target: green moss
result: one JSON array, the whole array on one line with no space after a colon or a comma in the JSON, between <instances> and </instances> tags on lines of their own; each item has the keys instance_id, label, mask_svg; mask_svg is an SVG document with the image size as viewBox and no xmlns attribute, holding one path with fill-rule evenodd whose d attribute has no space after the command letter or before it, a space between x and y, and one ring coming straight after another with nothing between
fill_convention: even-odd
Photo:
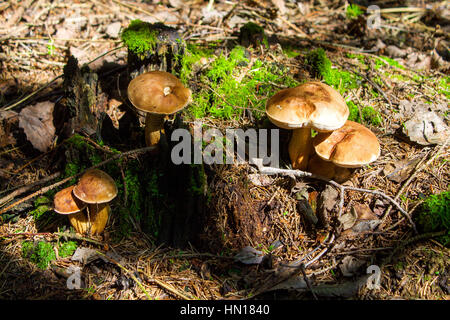
<instances>
[{"instance_id":1,"label":"green moss","mask_svg":"<svg viewBox=\"0 0 450 320\"><path fill-rule=\"evenodd\" d=\"M349 115L348 120L356 122L360 122L360 113L358 108L356 104L351 101L349 101L348 100L347 105L349 109Z\"/></svg>"},{"instance_id":2,"label":"green moss","mask_svg":"<svg viewBox=\"0 0 450 320\"><path fill-rule=\"evenodd\" d=\"M397 61L391 58L384 56L380 56L382 57L377 58L375 63L376 63L375 69L377 66L381 66L387 64L393 67L399 68L400 69L405 70L405 67L402 65Z\"/></svg>"},{"instance_id":3,"label":"green moss","mask_svg":"<svg viewBox=\"0 0 450 320\"><path fill-rule=\"evenodd\" d=\"M156 45L157 36L157 32L149 29L149 23L147 23L137 19L138 20L132 20L127 28L123 30L121 34L121 38L123 42L128 48L131 51L138 55L142 55L146 52L153 50Z\"/></svg>"},{"instance_id":4,"label":"green moss","mask_svg":"<svg viewBox=\"0 0 450 320\"><path fill-rule=\"evenodd\" d=\"M56 260L55 246L51 242L43 241L34 242L30 241L22 241L22 256L27 259L34 263L41 269L46 269L52 261ZM65 241L61 242L57 245L58 253L59 257L64 258L72 255L77 247L77 243L73 241Z\"/></svg>"},{"instance_id":5,"label":"green moss","mask_svg":"<svg viewBox=\"0 0 450 320\"><path fill-rule=\"evenodd\" d=\"M51 243L45 241L41 241L34 243L30 241L23 241L22 244L22 253L23 257L28 259L42 269L46 269L51 261L56 260L56 254Z\"/></svg>"},{"instance_id":6,"label":"green moss","mask_svg":"<svg viewBox=\"0 0 450 320\"><path fill-rule=\"evenodd\" d=\"M435 195L431 195L425 199L423 203L418 210L414 217L419 228L424 232L428 232L447 231L446 235L439 238L439 241L446 246L450 244L450 190Z\"/></svg>"},{"instance_id":7,"label":"green moss","mask_svg":"<svg viewBox=\"0 0 450 320\"><path fill-rule=\"evenodd\" d=\"M213 49L201 47L197 45L193 44L187 44L185 53L181 60L181 68L179 76L180 80L186 85L188 85L189 81L193 75L194 65L198 63L202 58L208 58L213 56Z\"/></svg>"},{"instance_id":8,"label":"green moss","mask_svg":"<svg viewBox=\"0 0 450 320\"><path fill-rule=\"evenodd\" d=\"M66 241L68 242L64 242L60 243L58 250L58 253L61 258L64 258L73 255L77 247L77 243L74 241Z\"/></svg>"},{"instance_id":9,"label":"green moss","mask_svg":"<svg viewBox=\"0 0 450 320\"><path fill-rule=\"evenodd\" d=\"M323 48L319 48L309 52L306 56L306 63L310 66L315 77L323 79L327 84L331 86L342 94L351 89L355 89L359 87L362 80L360 77L352 73L332 68L332 64L325 52Z\"/></svg>"},{"instance_id":10,"label":"green moss","mask_svg":"<svg viewBox=\"0 0 450 320\"><path fill-rule=\"evenodd\" d=\"M443 78L438 82L439 84L438 94L439 93L445 95L446 99L450 99L450 77L448 76L447 76Z\"/></svg>"},{"instance_id":11,"label":"green moss","mask_svg":"<svg viewBox=\"0 0 450 320\"><path fill-rule=\"evenodd\" d=\"M382 123L382 119L381 114L372 107L370 106L365 106L367 107L363 107L361 111L363 120L368 123L372 124L374 126L380 126Z\"/></svg>"},{"instance_id":12,"label":"green moss","mask_svg":"<svg viewBox=\"0 0 450 320\"><path fill-rule=\"evenodd\" d=\"M198 91L193 93L193 101L187 111L192 118L200 118L208 116L216 118L232 119L240 116L245 108L249 108L261 110L261 112L253 113L254 117L258 119L264 114L264 110L266 99L280 89L276 85L289 87L297 85L297 82L287 75L287 70L284 66L255 59L249 69L250 61L248 57L252 53L241 46L236 46L228 55L222 54L215 59L207 70L200 75L200 79L204 86Z\"/></svg>"},{"instance_id":13,"label":"green moss","mask_svg":"<svg viewBox=\"0 0 450 320\"><path fill-rule=\"evenodd\" d=\"M365 60L365 56L361 54L347 53L346 52L346 56L351 59L356 59L363 65L367 64L366 63Z\"/></svg>"},{"instance_id":14,"label":"green moss","mask_svg":"<svg viewBox=\"0 0 450 320\"><path fill-rule=\"evenodd\" d=\"M29 212L29 213L33 218L36 225L38 229L44 228L44 227L52 222L58 215L53 211L52 200L55 192L52 189L52 192L48 192L43 196L38 197L34 202L34 209Z\"/></svg>"},{"instance_id":15,"label":"green moss","mask_svg":"<svg viewBox=\"0 0 450 320\"><path fill-rule=\"evenodd\" d=\"M362 119L364 123L369 123L374 126L380 126L382 123L382 119L381 114L372 107L370 106L363 107L361 110L361 115L357 105L351 101L350 100L347 104L347 105L349 109L349 115L348 120L356 122L361 123L361 119Z\"/></svg>"},{"instance_id":16,"label":"green moss","mask_svg":"<svg viewBox=\"0 0 450 320\"><path fill-rule=\"evenodd\" d=\"M363 14L364 12L358 5L354 4L349 4L351 5L347 6L346 13L347 18L351 19L355 19L359 16Z\"/></svg>"}]
</instances>

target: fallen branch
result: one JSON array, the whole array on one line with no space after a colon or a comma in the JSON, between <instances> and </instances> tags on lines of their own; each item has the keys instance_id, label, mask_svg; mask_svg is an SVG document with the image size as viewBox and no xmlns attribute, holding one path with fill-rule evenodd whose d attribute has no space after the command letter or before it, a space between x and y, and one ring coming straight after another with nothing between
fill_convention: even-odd
<instances>
[{"instance_id":1,"label":"fallen branch","mask_svg":"<svg viewBox=\"0 0 450 320\"><path fill-rule=\"evenodd\" d=\"M323 181L332 185L340 190L340 201L338 217L342 214L343 202L343 195L346 190L354 191L373 194L380 196L388 200L393 205L407 218L414 230L417 235L417 230L415 225L407 211L400 206L394 199L382 192L377 190L372 190L341 185L338 183L325 177L310 173L298 170L281 169L277 168L263 166L262 159L252 159L255 161L253 163L257 166L260 173L265 174L279 174L288 176L301 177L306 177Z\"/></svg>"},{"instance_id":2,"label":"fallen branch","mask_svg":"<svg viewBox=\"0 0 450 320\"><path fill-rule=\"evenodd\" d=\"M113 259L114 258L109 257L101 252L97 251L95 252L98 254L99 254L111 262L115 264L120 268L126 272L137 284L145 294L150 300L152 299L148 292L145 289L140 281L135 277L133 273L132 273L118 262Z\"/></svg>"},{"instance_id":3,"label":"fallen branch","mask_svg":"<svg viewBox=\"0 0 450 320\"><path fill-rule=\"evenodd\" d=\"M71 232L56 232L52 233L48 232L38 233L25 232L21 233L13 233L2 235L1 236L1 237L6 238L11 238L20 236L29 237L43 236L43 237L47 236L48 237L61 237L83 241L84 241L99 245L104 246L105 244L99 241L89 238L84 237L78 234Z\"/></svg>"},{"instance_id":4,"label":"fallen branch","mask_svg":"<svg viewBox=\"0 0 450 320\"><path fill-rule=\"evenodd\" d=\"M17 189L8 195L0 199L0 205L10 201L11 200L15 197L21 194L26 192L34 187L48 182L49 181L53 180L60 176L61 172L57 172L55 173L50 175L40 180L28 185L23 186Z\"/></svg>"}]
</instances>

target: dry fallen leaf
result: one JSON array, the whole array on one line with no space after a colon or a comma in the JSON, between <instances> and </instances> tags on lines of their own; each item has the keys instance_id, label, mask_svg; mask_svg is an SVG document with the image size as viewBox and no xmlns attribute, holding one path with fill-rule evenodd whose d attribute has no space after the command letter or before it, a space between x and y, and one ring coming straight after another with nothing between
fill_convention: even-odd
<instances>
[{"instance_id":1,"label":"dry fallen leaf","mask_svg":"<svg viewBox=\"0 0 450 320\"><path fill-rule=\"evenodd\" d=\"M357 272L361 266L367 263L363 260L358 259L352 256L345 256L342 261L339 265L339 267L344 277L351 277L357 274Z\"/></svg>"},{"instance_id":2,"label":"dry fallen leaf","mask_svg":"<svg viewBox=\"0 0 450 320\"><path fill-rule=\"evenodd\" d=\"M352 221L352 219L355 219L353 223L349 228L345 229L346 224L344 224L344 230L345 230L342 234L345 236L354 236L362 232L373 230L381 223L381 221L376 214L374 214L367 204L363 204L355 203L348 214L350 218L347 218L348 221L344 221L349 225Z\"/></svg>"},{"instance_id":3,"label":"dry fallen leaf","mask_svg":"<svg viewBox=\"0 0 450 320\"><path fill-rule=\"evenodd\" d=\"M408 159L398 161L394 163L389 163L384 167L383 172L388 179L395 182L400 183L404 181L409 177L411 172L420 160L417 158L412 160L406 160Z\"/></svg>"},{"instance_id":4,"label":"dry fallen leaf","mask_svg":"<svg viewBox=\"0 0 450 320\"><path fill-rule=\"evenodd\" d=\"M34 148L42 152L46 152L53 143L55 132L55 128L53 124L53 115L54 103L49 101L45 101L23 108L19 114L19 127L23 129L28 140L30 141Z\"/></svg>"},{"instance_id":5,"label":"dry fallen leaf","mask_svg":"<svg viewBox=\"0 0 450 320\"><path fill-rule=\"evenodd\" d=\"M264 256L263 252L257 250L249 246L247 246L242 249L241 249L239 253L234 256L235 260L245 264L258 264L262 262Z\"/></svg>"},{"instance_id":6,"label":"dry fallen leaf","mask_svg":"<svg viewBox=\"0 0 450 320\"><path fill-rule=\"evenodd\" d=\"M343 227L343 230L346 230L352 228L356 221L358 217L356 212L354 210L350 210L350 212L344 214L340 217L337 219L342 223Z\"/></svg>"},{"instance_id":7,"label":"dry fallen leaf","mask_svg":"<svg viewBox=\"0 0 450 320\"><path fill-rule=\"evenodd\" d=\"M404 123L403 132L405 134L410 138L410 140L422 145L440 144L444 144L449 136L449 128L444 122L435 112L431 111L419 111L409 120Z\"/></svg>"}]
</instances>

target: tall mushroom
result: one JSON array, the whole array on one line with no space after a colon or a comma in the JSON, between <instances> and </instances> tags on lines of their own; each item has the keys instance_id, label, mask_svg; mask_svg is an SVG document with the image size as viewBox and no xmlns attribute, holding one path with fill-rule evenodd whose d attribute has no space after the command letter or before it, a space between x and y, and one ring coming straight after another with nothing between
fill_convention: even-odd
<instances>
[{"instance_id":1,"label":"tall mushroom","mask_svg":"<svg viewBox=\"0 0 450 320\"><path fill-rule=\"evenodd\" d=\"M319 160L316 164L310 162L309 171L320 174L320 167L329 165L330 167L334 165L340 168L355 168L367 165L377 159L380 154L380 144L375 134L370 130L361 124L347 120L344 126L330 133L318 133L312 140L314 148L318 157L326 162L322 165Z\"/></svg>"},{"instance_id":2,"label":"tall mushroom","mask_svg":"<svg viewBox=\"0 0 450 320\"><path fill-rule=\"evenodd\" d=\"M72 191L73 191L74 186L71 186L56 193L54 197L54 211L58 213L58 214L67 215L70 222L77 232L83 233L78 222L78 221L83 219L84 215L83 211L88 205L74 196Z\"/></svg>"},{"instance_id":3,"label":"tall mushroom","mask_svg":"<svg viewBox=\"0 0 450 320\"><path fill-rule=\"evenodd\" d=\"M74 187L73 192L74 196L88 205L88 216L79 222L83 225L83 233L90 230L91 234L98 234L103 231L107 223L110 212L109 202L115 198L118 192L117 187L113 179L106 173L98 169L92 169L85 172L80 179L77 185Z\"/></svg>"},{"instance_id":4,"label":"tall mushroom","mask_svg":"<svg viewBox=\"0 0 450 320\"><path fill-rule=\"evenodd\" d=\"M153 146L157 145L160 139L160 135L163 130L164 120L165 116L175 113L186 107L191 100L191 93L190 89L184 87L180 80L170 73L161 71L151 71L140 75L135 78L129 83L127 91L130 102L139 110L146 112L145 129L146 146Z\"/></svg>"},{"instance_id":5,"label":"tall mushroom","mask_svg":"<svg viewBox=\"0 0 450 320\"><path fill-rule=\"evenodd\" d=\"M327 132L335 130L343 126L349 115L349 110L342 96L335 90L329 86L320 82L308 82L293 88L284 89L278 92L267 101L266 108L266 113L271 122L281 128L293 130L292 136L289 143L289 153L293 169L305 170L307 168L309 156L312 151L311 134L311 128L321 132Z\"/></svg>"}]
</instances>

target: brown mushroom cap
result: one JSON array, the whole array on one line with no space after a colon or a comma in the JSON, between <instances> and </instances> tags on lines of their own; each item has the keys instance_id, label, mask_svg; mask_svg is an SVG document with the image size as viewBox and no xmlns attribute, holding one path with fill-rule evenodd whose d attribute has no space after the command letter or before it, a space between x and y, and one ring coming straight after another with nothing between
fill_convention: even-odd
<instances>
[{"instance_id":1,"label":"brown mushroom cap","mask_svg":"<svg viewBox=\"0 0 450 320\"><path fill-rule=\"evenodd\" d=\"M97 203L103 203L108 202L115 198L118 192L117 187L113 179L106 173L98 169L93 169L86 171L80 179L77 185L73 188L73 193L76 197L84 202L92 204Z\"/></svg>"},{"instance_id":2,"label":"brown mushroom cap","mask_svg":"<svg viewBox=\"0 0 450 320\"><path fill-rule=\"evenodd\" d=\"M190 101L191 97L191 93L190 89L184 87L180 80L170 73L161 71L152 71L140 75L133 79L129 84L127 92L130 102L138 109L148 113L168 115L184 109Z\"/></svg>"},{"instance_id":3,"label":"brown mushroom cap","mask_svg":"<svg viewBox=\"0 0 450 320\"><path fill-rule=\"evenodd\" d=\"M313 139L313 144L318 156L327 161L331 161L338 166L350 168L354 168L366 165L376 160L380 154L380 145L378 140L373 132L361 124L348 120L341 128L329 133L319 133Z\"/></svg>"},{"instance_id":4,"label":"brown mushroom cap","mask_svg":"<svg viewBox=\"0 0 450 320\"><path fill-rule=\"evenodd\" d=\"M284 89L278 92L267 101L266 108L266 113L270 120L276 125L281 128L288 129L304 128L308 127L313 128L319 131L330 131L340 128L345 122L349 115L349 110L342 96L335 90L329 86L320 82L308 82L293 88Z\"/></svg>"},{"instance_id":5,"label":"brown mushroom cap","mask_svg":"<svg viewBox=\"0 0 450 320\"><path fill-rule=\"evenodd\" d=\"M56 193L54 197L54 211L60 214L71 214L79 212L86 208L87 204L83 202L74 196L73 193L74 185L64 189Z\"/></svg>"}]
</instances>

